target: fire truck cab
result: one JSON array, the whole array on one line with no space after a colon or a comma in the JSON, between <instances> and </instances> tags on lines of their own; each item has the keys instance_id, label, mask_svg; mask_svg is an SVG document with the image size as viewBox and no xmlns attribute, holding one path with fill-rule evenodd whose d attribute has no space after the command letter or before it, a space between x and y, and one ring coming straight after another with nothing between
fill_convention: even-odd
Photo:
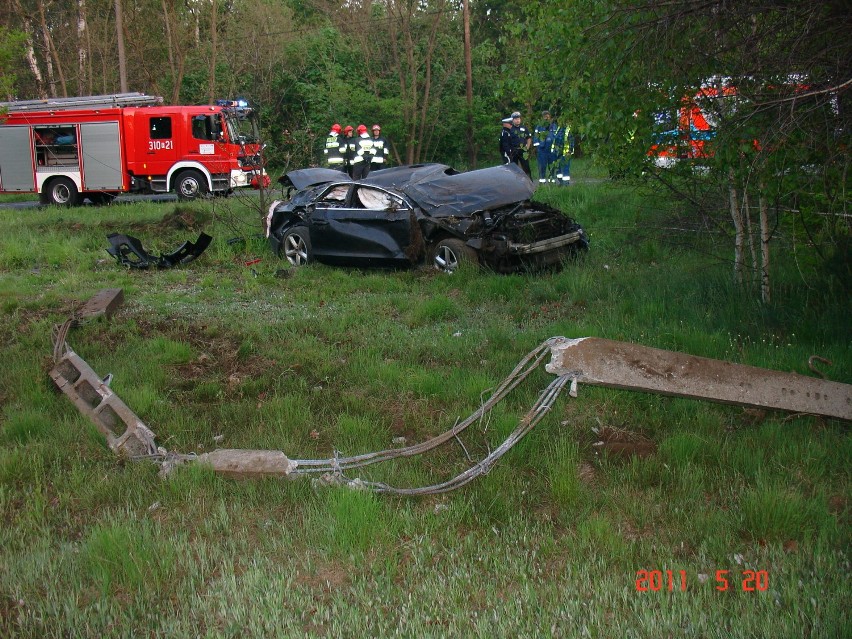
<instances>
[{"instance_id":1,"label":"fire truck cab","mask_svg":"<svg viewBox=\"0 0 852 639\"><path fill-rule=\"evenodd\" d=\"M74 206L87 197L94 203L106 203L122 192L158 193L175 192L180 199L192 200L208 193L227 194L235 188L257 184L268 179L264 172L257 126L253 113L244 102L225 101L212 106L162 106L162 98L140 94L116 95L0 103L7 114L0 116L0 193L38 192L43 203Z\"/></svg>"}]
</instances>

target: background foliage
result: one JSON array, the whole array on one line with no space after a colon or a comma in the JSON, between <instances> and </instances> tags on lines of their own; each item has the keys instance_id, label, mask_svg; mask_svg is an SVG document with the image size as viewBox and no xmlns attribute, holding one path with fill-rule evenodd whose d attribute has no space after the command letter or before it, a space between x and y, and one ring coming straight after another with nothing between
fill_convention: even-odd
<instances>
[{"instance_id":1,"label":"background foliage","mask_svg":"<svg viewBox=\"0 0 852 639\"><path fill-rule=\"evenodd\" d=\"M473 80L473 138L478 165L496 164L500 117L518 108L531 124L540 110L548 107L569 123L580 140L579 152L592 156L614 176L651 183L680 203L680 218L689 227L723 227L732 240L724 247L739 283L770 299L768 247L784 217L797 226L799 256L808 273L848 292L852 286L848 184L850 129L849 87L852 82L852 19L845 5L836 1L755 3L742 0L679 0L659 4L635 0L544 0L532 4L514 0L470 0ZM3 30L1 90L20 98L118 92L121 66L127 69L129 89L163 95L168 102L205 103L219 97L242 95L260 108L270 167L277 171L318 163L321 140L331 124L381 124L395 163L438 161L468 169L462 2L454 0L6 0L0 18ZM706 86L734 89L728 99L709 100L702 106L717 124L714 152L697 171L693 162L660 172L647 154L664 116L675 119L681 102ZM118 35L125 41L126 59L118 57ZM116 7L123 11L123 30L116 30Z\"/></svg>"}]
</instances>

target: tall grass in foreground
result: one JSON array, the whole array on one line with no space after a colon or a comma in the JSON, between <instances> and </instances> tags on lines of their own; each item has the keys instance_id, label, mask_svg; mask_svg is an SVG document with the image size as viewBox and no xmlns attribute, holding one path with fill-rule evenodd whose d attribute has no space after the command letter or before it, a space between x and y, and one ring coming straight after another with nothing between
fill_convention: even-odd
<instances>
[{"instance_id":1,"label":"tall grass in foreground","mask_svg":"<svg viewBox=\"0 0 852 639\"><path fill-rule=\"evenodd\" d=\"M848 637L850 459L852 444L845 424L580 385L576 400L564 395L544 421L488 474L457 492L420 499L398 499L297 481L235 482L190 464L161 479L154 465L116 460L94 429L49 382L51 328L100 288L121 286L127 301L115 318L74 328L69 342L100 374L114 373L112 387L171 450L202 453L217 447L273 448L299 458L359 453L423 441L468 416L528 351L547 337L593 335L806 374L810 354L831 359L830 378L852 382L852 345L845 297L800 281L779 259L777 302L766 307L732 284L728 265L668 241L662 203L610 184L577 184L565 189L543 189L537 194L584 223L593 245L584 259L557 272L502 276L470 269L447 278L427 269L379 271L312 266L283 279L262 242L226 243L232 229L199 202L199 228L171 228L173 203L5 213L0 219L0 329L4 371L0 383L0 636L91 636L595 636ZM357 475L402 487L445 481L488 453L509 433L552 377L540 370L464 435L423 457L369 467ZM215 242L199 261L174 271L131 272L120 269L104 251L107 232L128 231L158 250L169 250L204 228ZM637 570L685 571L687 590L636 591ZM767 571L766 590L743 591L744 570ZM714 577L726 570L732 587L721 593Z\"/></svg>"}]
</instances>

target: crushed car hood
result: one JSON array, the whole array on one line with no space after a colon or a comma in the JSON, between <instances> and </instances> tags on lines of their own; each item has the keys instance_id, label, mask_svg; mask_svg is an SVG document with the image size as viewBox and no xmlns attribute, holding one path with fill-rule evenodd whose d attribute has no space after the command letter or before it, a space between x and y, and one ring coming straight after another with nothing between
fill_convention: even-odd
<instances>
[{"instance_id":1,"label":"crushed car hood","mask_svg":"<svg viewBox=\"0 0 852 639\"><path fill-rule=\"evenodd\" d=\"M397 187L418 204L424 213L436 218L469 215L477 211L491 210L528 200L532 197L535 189L534 184L517 164L505 164L498 166L450 175L438 172L416 181L410 181Z\"/></svg>"}]
</instances>

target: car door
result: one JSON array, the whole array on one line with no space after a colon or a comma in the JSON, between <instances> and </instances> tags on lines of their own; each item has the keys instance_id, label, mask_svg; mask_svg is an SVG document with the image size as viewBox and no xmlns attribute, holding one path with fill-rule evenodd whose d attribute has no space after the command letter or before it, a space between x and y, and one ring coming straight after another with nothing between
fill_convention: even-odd
<instances>
[{"instance_id":1,"label":"car door","mask_svg":"<svg viewBox=\"0 0 852 639\"><path fill-rule=\"evenodd\" d=\"M411 261L406 251L411 243L412 208L406 199L398 194L374 186L356 184L352 185L338 185L330 189L317 202L311 215L310 233L314 254L319 259L344 263L373 263L403 261ZM345 200L339 200L345 186L347 192Z\"/></svg>"}]
</instances>

